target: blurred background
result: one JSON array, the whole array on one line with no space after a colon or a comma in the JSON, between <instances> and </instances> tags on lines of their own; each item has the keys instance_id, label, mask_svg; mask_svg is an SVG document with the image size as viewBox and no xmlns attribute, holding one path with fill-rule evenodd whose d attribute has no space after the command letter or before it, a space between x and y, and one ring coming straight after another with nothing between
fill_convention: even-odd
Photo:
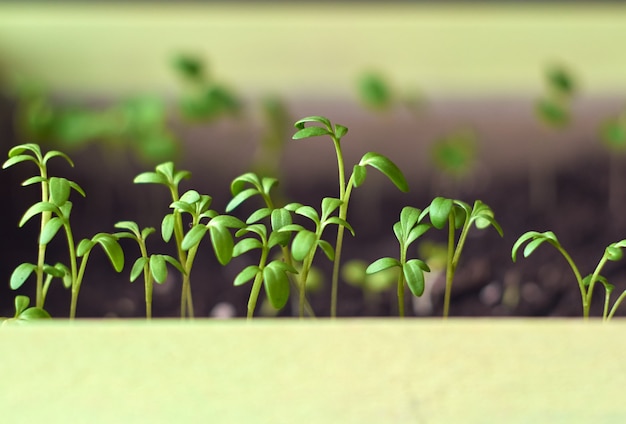
<instances>
[{"instance_id":1,"label":"blurred background","mask_svg":"<svg viewBox=\"0 0 626 424\"><path fill-rule=\"evenodd\" d=\"M412 191L403 195L372 171L364 187L355 190L349 217L358 237L346 241L345 261L396 255L397 247L391 228L404 204L424 208L434 196L451 196L470 203L479 198L492 207L506 234L502 240L494 231L481 231L469 239L466 256L459 267L451 314L475 316L580 316L578 288L565 261L547 248L513 265L509 249L522 232L554 230L586 275L591 272L608 244L626 237L626 220L622 217L624 169L626 74L623 46L626 39L626 6L618 2L146 2L0 2L0 156L6 158L11 146L29 141L67 153L76 163L73 169L61 161L50 163L51 174L70 178L85 188L87 198L74 197L73 224L77 239L113 230L113 223L126 219L157 228L169 205L165 188L132 184L134 176L170 159L193 176L181 186L213 196L213 207L221 212L230 199L229 184L238 175L251 170L280 179L280 194L287 199L317 206L323 196L337 196L337 166L330 140L292 141L293 122L307 115L323 115L350 129L342 144L348 169L367 151L379 151L394 160L406 175ZM4 200L0 217L0 315L11 315L15 293L33 295L34 281L28 280L19 291L11 291L7 284L13 269L23 261L36 261L37 226L34 220L18 230L17 225L24 211L38 200L39 191L19 184L36 173L35 165L25 163L0 171L0 193ZM127 246L127 268L118 276L100 252L92 254L79 301L78 317L126 317L143 315L143 284L127 282L135 246ZM221 268L207 246L194 269L192 280L197 316L244 314L250 286L232 287L232 279L248 263L241 259ZM346 273L340 289L340 316L394 315L395 291L388 281L365 281ZM177 316L180 282L174 277L155 289L155 316ZM433 272L432 291L410 309L413 316L441 314L441 279ZM320 285L310 298L318 315L328 314L328 264L320 257ZM46 307L55 316L67 316L69 294L60 283L51 287ZM415 255L434 256L444 234L430 234ZM626 285L625 269L616 263L607 268L606 277L619 288ZM50 261L65 261L63 239L50 247ZM171 249L155 235L150 246L157 252ZM597 295L596 313L602 309L602 295Z\"/></svg>"}]
</instances>

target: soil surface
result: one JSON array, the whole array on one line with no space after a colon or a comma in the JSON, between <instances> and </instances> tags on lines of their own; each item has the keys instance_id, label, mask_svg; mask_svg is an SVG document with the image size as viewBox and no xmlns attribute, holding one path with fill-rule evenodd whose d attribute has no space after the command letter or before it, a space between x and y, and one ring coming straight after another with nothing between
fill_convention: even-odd
<instances>
[{"instance_id":1,"label":"soil surface","mask_svg":"<svg viewBox=\"0 0 626 424\"><path fill-rule=\"evenodd\" d=\"M505 234L502 239L493 228L471 230L454 281L451 316L581 316L580 290L565 260L550 246L541 246L532 256L511 262L511 248L519 236L528 230L553 231L585 275L593 271L608 244L626 238L626 196L620 192L609 201L610 158L595 136L600 121L618 110L618 102L610 99L591 99L579 104L572 128L559 134L541 127L532 116L532 102L521 99L492 99L488 100L439 100L416 118L403 111L385 116L343 104L295 102L290 109L295 118L322 113L351 128L346 142L346 163L353 164L367 150L377 150L392 158L406 173L412 191L403 195L372 169L363 187L354 190L348 219L358 235L346 237L343 260L361 259L369 263L382 256L397 256L399 247L391 229L404 205L425 208L436 195L455 197L471 204L478 198L491 207ZM161 217L168 211L168 195L162 187L132 185L133 175L153 168L126 157L123 161L108 158L98 145L70 153L77 166L73 170L58 162L52 172L78 181L87 193L87 200L76 198L72 214L77 239L103 231L112 232L115 221L135 220L142 226L159 226ZM193 188L213 196L215 209L222 210L229 199L229 181L249 168L255 149L255 134L260 124L225 123L193 127L176 124L186 149L179 168L191 170L194 178L181 189ZM36 189L19 185L35 171L29 166L19 166L0 172L0 195L5 199L0 230L0 282L0 316L12 314L14 292L7 287L13 268L23 261L35 261L37 225L35 220L21 229L16 228L22 214L39 196ZM127 264L121 276L114 272L101 252L92 253L79 300L78 317L141 317L144 313L144 294L142 282L128 283L128 274L138 248L124 240ZM290 143L285 150L280 188L286 198L317 207L324 196L337 196L335 160L331 142ZM238 271L257 260L256 254L234 259L226 268L218 265L206 241L192 273L195 316L245 316L250 286L233 287L232 282ZM429 162L428 149L433 139L465 125L474 128L480 136L480 160L473 174L454 183L438 174ZM342 282L339 289L339 316L388 316L397 314L396 288L372 294ZM428 292L417 304L407 290L407 314L413 316L437 316L442 314L443 276L432 272ZM172 274L167 282L154 288L154 316L173 317L179 314L180 278ZM546 201L533 205L529 198L529 162L534 157L545 169L541 185L548 194ZM16 139L11 123L12 105L0 102L1 153L3 158ZM55 282L48 295L47 308L54 317L67 316L70 293ZM626 261L609 263L602 274L615 286L614 299L626 288ZM328 316L330 296L329 283L308 296L318 316ZM52 243L48 262L65 261L63 239ZM616 159L613 178L621 186L626 179L624 160ZM596 288L592 315L601 315L604 298L603 289ZM445 242L445 233L431 229L418 241ZM320 253L316 262L325 277L330 275L330 263ZM154 234L150 248L155 252L167 252L169 248ZM28 280L19 293L33 296L34 281ZM294 313L289 305L279 315L288 316ZM234 214L245 219L245 209ZM626 315L626 305L617 314ZM420 257L416 247L410 254ZM552 181L555 195L549 195Z\"/></svg>"}]
</instances>

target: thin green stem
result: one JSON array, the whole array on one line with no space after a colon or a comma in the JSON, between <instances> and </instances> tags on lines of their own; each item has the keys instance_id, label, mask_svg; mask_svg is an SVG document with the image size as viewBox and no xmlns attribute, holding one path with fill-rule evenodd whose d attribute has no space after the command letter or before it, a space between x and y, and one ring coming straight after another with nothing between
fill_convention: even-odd
<instances>
[{"instance_id":1,"label":"thin green stem","mask_svg":"<svg viewBox=\"0 0 626 424\"><path fill-rule=\"evenodd\" d=\"M449 215L448 232L448 245L447 252L446 281L444 297L443 319L445 320L449 317L449 312L452 284L455 270L454 253L454 239L455 219L452 213Z\"/></svg>"},{"instance_id":2,"label":"thin green stem","mask_svg":"<svg viewBox=\"0 0 626 424\"><path fill-rule=\"evenodd\" d=\"M194 318L194 313L191 290L190 283L190 277L191 271L193 264L199 245L197 244L190 248L187 254L186 262L184 267L185 271L183 278L183 293L187 294L183 297L185 298L181 297L181 318L185 317L182 311L186 312L189 318Z\"/></svg>"},{"instance_id":3,"label":"thin green stem","mask_svg":"<svg viewBox=\"0 0 626 424\"><path fill-rule=\"evenodd\" d=\"M400 269L398 277L397 293L398 299L398 309L400 318L404 318L405 314L405 298L404 277L404 273L402 269ZM406 248L401 241L400 250L400 262L403 266L406 262Z\"/></svg>"},{"instance_id":4,"label":"thin green stem","mask_svg":"<svg viewBox=\"0 0 626 424\"><path fill-rule=\"evenodd\" d=\"M266 264L269 252L269 249L265 246L263 246L261 256L259 262L259 271L256 275L253 284L250 296L247 307L247 320L252 320L256 306L259 294L262 286L263 278L263 273L262 271Z\"/></svg>"},{"instance_id":5,"label":"thin green stem","mask_svg":"<svg viewBox=\"0 0 626 424\"><path fill-rule=\"evenodd\" d=\"M44 268L47 245L39 243L38 246L38 254L36 274L36 307L43 308L45 303L45 293L43 288L44 284ZM47 170L44 164L39 164L40 171L40 175L43 179L41 183L41 197L43 202L49 202L49 186L47 180ZM51 211L45 211L41 213L40 230L40 234L42 234L44 228L51 218Z\"/></svg>"},{"instance_id":6,"label":"thin green stem","mask_svg":"<svg viewBox=\"0 0 626 424\"><path fill-rule=\"evenodd\" d=\"M333 135L332 138L335 148L337 159L339 186L339 199L343 201L339 211L339 217L345 220L347 215L347 209L351 188L346 186L345 175L345 168L343 156L339 139ZM342 249L344 230L343 226L338 226L335 247L335 256L333 262L333 266L331 290L331 318L336 318L337 312L338 283Z\"/></svg>"},{"instance_id":7,"label":"thin green stem","mask_svg":"<svg viewBox=\"0 0 626 424\"><path fill-rule=\"evenodd\" d=\"M596 267L593 273L589 282L588 288L586 290L586 301L585 305L587 309L587 316L589 316L589 310L591 306L594 288L599 276L601 271L605 265L608 260L608 258L605 253L601 259Z\"/></svg>"},{"instance_id":8,"label":"thin green stem","mask_svg":"<svg viewBox=\"0 0 626 424\"><path fill-rule=\"evenodd\" d=\"M81 259L80 269L79 269L75 280L73 280L71 295L70 320L74 320L75 318L77 306L77 301L81 286L83 277L90 251L88 251Z\"/></svg>"},{"instance_id":9,"label":"thin green stem","mask_svg":"<svg viewBox=\"0 0 626 424\"><path fill-rule=\"evenodd\" d=\"M152 315L152 298L153 280L152 275L150 271L149 258L147 252L147 248L144 240L140 238L136 238L139 244L141 255L145 259L145 263L143 268L145 291L146 315L146 319L151 321Z\"/></svg>"},{"instance_id":10,"label":"thin green stem","mask_svg":"<svg viewBox=\"0 0 626 424\"><path fill-rule=\"evenodd\" d=\"M585 287L580 273L577 267L569 254L563 248L559 246L555 246L565 259L568 263L573 272L578 283L581 295L582 302L583 308L583 317L586 321L589 317L589 306Z\"/></svg>"},{"instance_id":11,"label":"thin green stem","mask_svg":"<svg viewBox=\"0 0 626 424\"><path fill-rule=\"evenodd\" d=\"M607 318L606 316L606 321L610 320L614 315L616 311L622 302L626 297L626 289L618 298L611 309L610 313L609 314Z\"/></svg>"}]
</instances>

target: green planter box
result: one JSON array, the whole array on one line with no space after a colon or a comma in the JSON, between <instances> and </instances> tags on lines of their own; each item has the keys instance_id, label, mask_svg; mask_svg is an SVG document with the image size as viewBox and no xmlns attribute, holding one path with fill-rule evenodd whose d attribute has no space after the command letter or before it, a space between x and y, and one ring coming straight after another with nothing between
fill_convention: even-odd
<instances>
[{"instance_id":1,"label":"green planter box","mask_svg":"<svg viewBox=\"0 0 626 424\"><path fill-rule=\"evenodd\" d=\"M360 320L327 321L261 320L255 322L198 320L193 322L165 321L77 321L24 326L5 326L0 332L3 349L0 371L4 384L0 400L3 422L20 423L46 422L133 423L137 422L284 423L617 423L626 420L626 409L622 394L626 380L624 322L616 321L607 325L576 320L423 320Z\"/></svg>"}]
</instances>

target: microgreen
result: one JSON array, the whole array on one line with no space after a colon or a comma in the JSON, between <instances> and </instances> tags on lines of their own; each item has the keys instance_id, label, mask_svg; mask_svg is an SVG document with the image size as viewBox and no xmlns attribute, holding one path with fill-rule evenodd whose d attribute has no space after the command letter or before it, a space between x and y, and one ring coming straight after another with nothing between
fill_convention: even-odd
<instances>
[{"instance_id":1,"label":"microgreen","mask_svg":"<svg viewBox=\"0 0 626 424\"><path fill-rule=\"evenodd\" d=\"M148 227L141 230L135 222L129 221L122 221L115 224L115 228L126 230L113 234L117 239L126 238L132 239L138 244L140 251L140 257L136 259L131 269L130 276L130 281L134 282L143 272L145 292L146 316L148 320L152 318L152 300L153 284L155 281L159 284L165 283L168 275L167 264L168 263L175 267L180 273L184 275L185 271L177 260L168 255L158 254L148 255L146 240L148 236L156 231L153 227Z\"/></svg>"},{"instance_id":2,"label":"microgreen","mask_svg":"<svg viewBox=\"0 0 626 424\"><path fill-rule=\"evenodd\" d=\"M419 217L419 222L428 215L433 228L442 229L448 224L448 234L446 268L446 282L443 315L444 319L448 317L453 280L468 233L473 223L479 229L484 229L492 225L502 238L503 231L495 219L493 211L485 204L479 200L475 201L473 208L463 201L440 197L436 197L427 208L422 211ZM455 233L456 229L461 229L459 237L455 244Z\"/></svg>"},{"instance_id":3,"label":"microgreen","mask_svg":"<svg viewBox=\"0 0 626 424\"><path fill-rule=\"evenodd\" d=\"M337 160L339 178L339 196L340 204L338 217L342 220L346 221L349 202L352 189L363 184L367 174L367 166L371 166L384 174L403 192L408 192L408 185L400 169L388 158L378 153L372 152L365 153L357 165L353 166L353 172L346 183L345 167L341 145L341 139L348 133L348 128L339 124L333 125L330 120L322 116L310 116L295 122L296 133L291 137L295 140L305 139L313 137L324 136L330 137L334 144ZM344 225L339 225L337 232L334 254L331 295L331 317L336 317L338 283L344 232Z\"/></svg>"},{"instance_id":4,"label":"microgreen","mask_svg":"<svg viewBox=\"0 0 626 424\"><path fill-rule=\"evenodd\" d=\"M15 296L15 315L11 318L0 317L0 322L2 326L13 323L18 323L18 324L41 319L50 319L51 317L45 309L38 307L29 307L30 303L29 297L21 295Z\"/></svg>"},{"instance_id":5,"label":"microgreen","mask_svg":"<svg viewBox=\"0 0 626 424\"><path fill-rule=\"evenodd\" d=\"M603 315L603 320L606 321L611 319L619 306L626 296L626 289L619 297L609 311L610 297L614 288L600 273L608 261L617 261L622 259L623 255L622 248L626 247L626 240L622 240L608 245L605 249L604 253L592 274L590 274L583 278L577 266L568 252L562 246L554 233L550 231L545 232L529 231L520 236L512 248L512 261L516 262L518 252L522 245L526 244L523 251L523 255L525 258L531 255L538 247L546 242L554 247L564 257L571 269L579 286L581 297L584 320L589 318L594 288L597 282L603 285L605 292L605 297Z\"/></svg>"},{"instance_id":6,"label":"microgreen","mask_svg":"<svg viewBox=\"0 0 626 424\"><path fill-rule=\"evenodd\" d=\"M245 224L238 219L227 215L220 215L215 211L209 208L213 199L209 196L200 194L194 190L190 190L180 196L178 185L184 179L190 178L191 174L187 171L176 171L173 162L167 162L156 166L155 172L147 172L140 174L134 179L134 183L150 183L163 185L169 189L172 200L170 207L172 211L163 218L161 226L161 234L164 241L169 242L173 235L178 255L178 263L182 266L181 317L194 317L190 277L191 271L200 243L208 232L217 259L223 265L227 264L232 258L234 243L230 230L232 228L242 228ZM191 216L190 230L185 234L182 222L182 214L187 214Z\"/></svg>"},{"instance_id":7,"label":"microgreen","mask_svg":"<svg viewBox=\"0 0 626 424\"><path fill-rule=\"evenodd\" d=\"M62 279L65 285L71 287L70 319L75 319L77 301L87 262L92 248L97 244L103 248L117 272L122 270L124 262L123 252L114 236L106 233L98 233L90 239L84 239L76 246L70 222L72 204L69 200L72 189L85 197L83 189L77 184L62 177L48 177L47 162L50 158L58 156L64 158L72 165L70 158L58 151L51 151L42 156L40 146L33 144L24 144L15 147L9 151L9 159L4 163L3 168L25 161L34 161L39 168L39 175L26 180L22 185L41 184L42 200L29 207L19 222L19 227L24 226L29 220L37 215L41 215L40 221L39 250L37 265L26 263L19 265L11 275L10 286L14 289L19 289L33 271L36 275L36 308L43 308L47 291L51 278L58 277ZM70 267L59 264L51 266L45 264L46 248L62 227L67 239ZM48 276L44 283L43 274ZM77 259L81 257L80 266Z\"/></svg>"},{"instance_id":8,"label":"microgreen","mask_svg":"<svg viewBox=\"0 0 626 424\"><path fill-rule=\"evenodd\" d=\"M261 252L260 262L257 268L258 274L253 285L251 296L248 303L248 318L252 318L258 296L261 280L264 276L263 271L270 249L276 246L280 247L282 254L282 259L286 267L284 273L298 293L301 287L290 276L297 272L296 265L293 261L288 247L292 236L288 233L278 231L283 227L293 223L290 212L282 208L276 208L270 191L278 185L278 179L271 177L260 177L254 173L246 173L232 180L231 191L233 197L225 208L226 212L230 212L252 197L261 197L265 206L254 211L246 221L246 225L254 225L267 218L271 218L271 232L268 237L266 225L261 229L256 227L252 230L242 229L235 233L236 237L251 233L258 235L260 243L243 240L236 245L233 254L238 256L251 249L260 248ZM266 282L266 292L269 296L269 290L276 292L273 287L282 287L282 274L280 274L281 280L272 280L272 282ZM313 310L305 297L305 309L310 316L314 316ZM236 280L238 286L250 280ZM274 300L272 306L282 305ZM240 274L253 272L244 270ZM248 248L250 243L254 243L253 247ZM289 293L289 287L287 287L287 296Z\"/></svg>"},{"instance_id":9,"label":"microgreen","mask_svg":"<svg viewBox=\"0 0 626 424\"><path fill-rule=\"evenodd\" d=\"M321 200L321 215L311 206L294 203L287 204L283 209L304 217L315 223L315 230L310 230L299 224L292 224L282 225L277 232L294 232L295 234L291 242L291 257L297 261L302 261L302 266L299 272L299 284L300 288L299 309L300 318L304 316L307 280L317 250L321 249L330 261L334 261L336 257L336 251L330 243L322 239L322 235L326 227L331 224L348 229L354 236L354 231L348 222L339 216L332 215L343 203L340 199L327 197Z\"/></svg>"},{"instance_id":10,"label":"microgreen","mask_svg":"<svg viewBox=\"0 0 626 424\"><path fill-rule=\"evenodd\" d=\"M546 126L555 130L563 130L570 124L572 117L572 103L577 90L577 85L570 71L562 65L553 65L546 70L544 77L546 87L545 91L535 104L535 113L538 119ZM529 164L529 193L531 206L536 209L548 207L556 199L556 188L554 178L549 172L547 165L542 159L542 155L536 153L531 156ZM541 146L536 144L535 148L537 152L541 151Z\"/></svg>"},{"instance_id":11,"label":"microgreen","mask_svg":"<svg viewBox=\"0 0 626 424\"><path fill-rule=\"evenodd\" d=\"M422 224L418 223L422 210L408 206L403 208L400 214L400 220L393 225L393 230L400 246L400 259L388 257L379 258L367 267L366 274L372 274L392 268L396 267L400 269L397 282L398 310L401 317L405 316L405 303L404 299L405 283L409 288L413 295L418 297L422 295L424 291L424 272L429 272L430 270L427 264L423 261L419 259L407 259L407 252L409 247L413 242L427 231L431 226L427 224Z\"/></svg>"}]
</instances>

